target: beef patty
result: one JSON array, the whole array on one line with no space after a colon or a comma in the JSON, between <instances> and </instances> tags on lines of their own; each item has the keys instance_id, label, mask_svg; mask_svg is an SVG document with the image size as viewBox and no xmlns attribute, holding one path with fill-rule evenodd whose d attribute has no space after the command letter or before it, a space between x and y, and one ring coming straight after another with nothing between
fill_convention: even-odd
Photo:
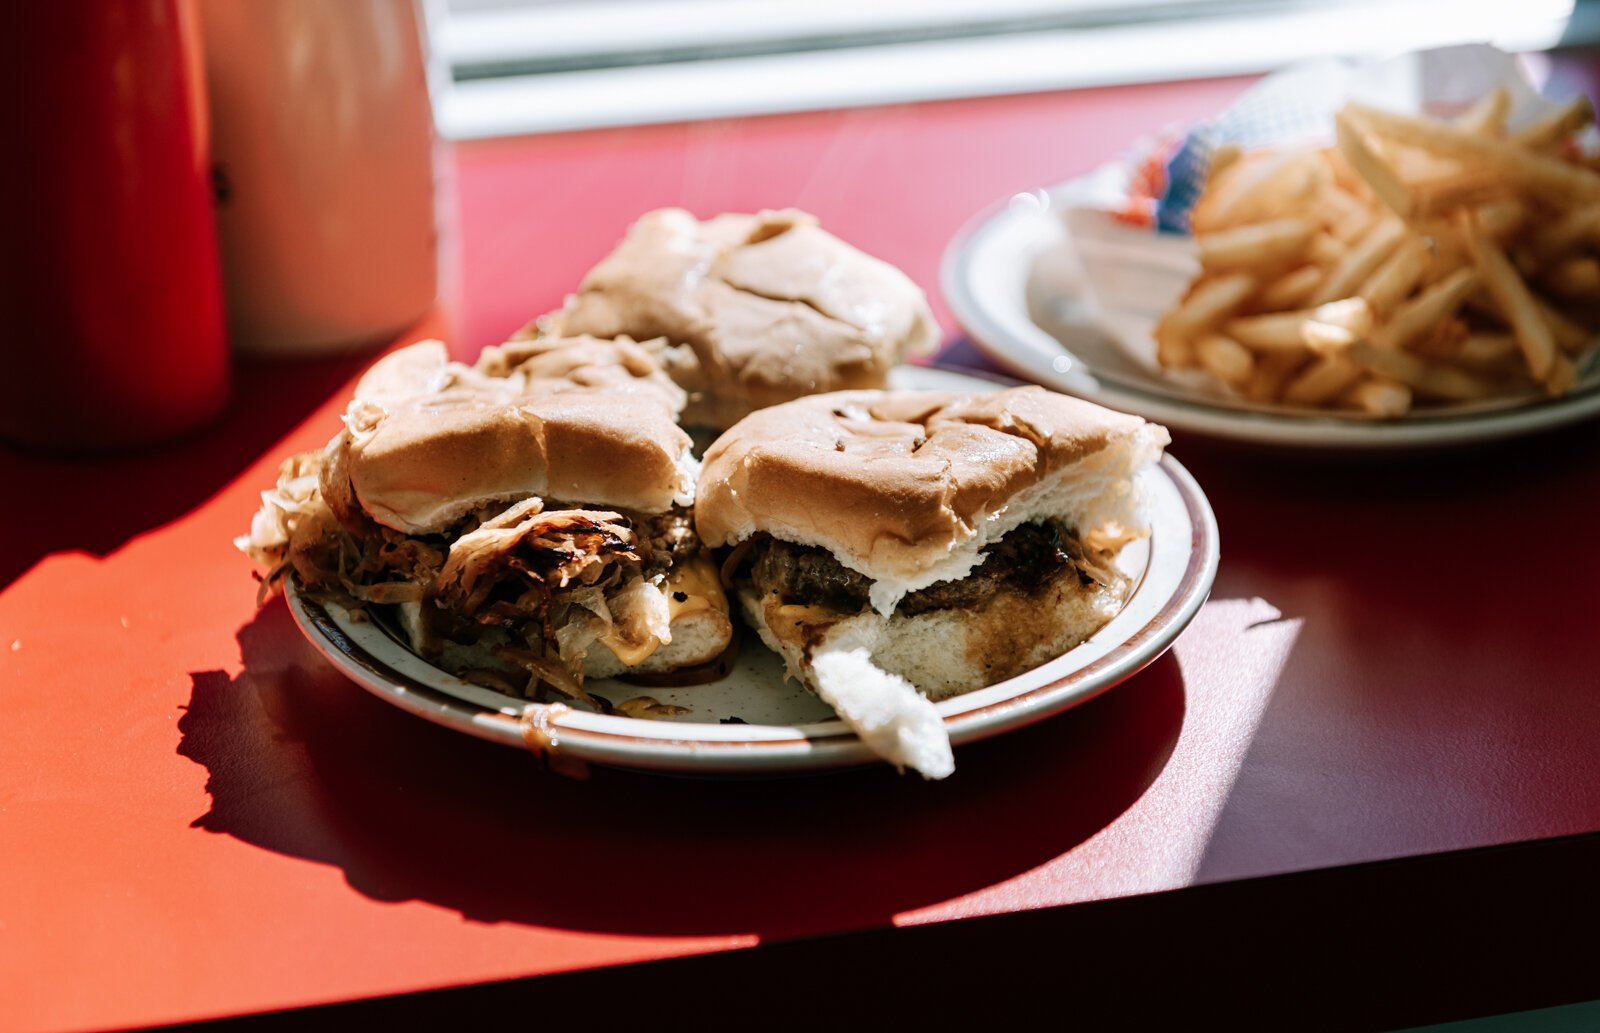
<instances>
[{"instance_id":1,"label":"beef patty","mask_svg":"<svg viewBox=\"0 0 1600 1033\"><path fill-rule=\"evenodd\" d=\"M1052 520L1021 525L982 549L980 563L964 578L939 582L905 595L894 612L908 617L940 609L980 607L1004 587L1032 595L1071 568L1084 586L1108 583L1112 576L1086 549L1071 530ZM778 594L785 603L826 606L845 612L858 612L867 607L872 579L843 565L826 549L763 537L753 542L741 565L760 594Z\"/></svg>"}]
</instances>

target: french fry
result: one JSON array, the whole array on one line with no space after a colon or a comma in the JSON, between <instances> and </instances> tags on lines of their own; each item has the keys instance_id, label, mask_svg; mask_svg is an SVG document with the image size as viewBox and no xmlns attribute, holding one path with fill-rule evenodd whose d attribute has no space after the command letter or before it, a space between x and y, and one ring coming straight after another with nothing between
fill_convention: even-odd
<instances>
[{"instance_id":1,"label":"french fry","mask_svg":"<svg viewBox=\"0 0 1600 1033\"><path fill-rule=\"evenodd\" d=\"M1346 243L1355 240L1370 227L1375 217L1373 210L1360 200L1336 184L1331 184L1325 189L1320 191L1313 202L1313 211L1334 239Z\"/></svg>"},{"instance_id":2,"label":"french fry","mask_svg":"<svg viewBox=\"0 0 1600 1033\"><path fill-rule=\"evenodd\" d=\"M1461 221L1463 238L1486 287L1511 327L1523 352L1528 370L1537 381L1548 382L1557 354L1556 343L1549 327L1523 281L1501 250L1481 232L1475 221L1469 217Z\"/></svg>"},{"instance_id":3,"label":"french fry","mask_svg":"<svg viewBox=\"0 0 1600 1033\"><path fill-rule=\"evenodd\" d=\"M1242 317L1226 322L1224 332L1242 344L1261 351L1300 351L1308 347L1326 347L1331 344L1346 343L1371 331L1372 323L1370 309L1362 299L1347 299L1309 309Z\"/></svg>"},{"instance_id":4,"label":"french fry","mask_svg":"<svg viewBox=\"0 0 1600 1033\"><path fill-rule=\"evenodd\" d=\"M1470 334L1464 321L1455 317L1448 317L1434 325L1432 329L1410 344L1410 350L1422 357L1438 360L1451 360L1457 357Z\"/></svg>"},{"instance_id":5,"label":"french fry","mask_svg":"<svg viewBox=\"0 0 1600 1033\"><path fill-rule=\"evenodd\" d=\"M1565 259L1545 271L1540 278L1542 284L1553 292L1566 298L1592 301L1600 297L1600 260L1593 256L1583 256Z\"/></svg>"},{"instance_id":6,"label":"french fry","mask_svg":"<svg viewBox=\"0 0 1600 1033\"><path fill-rule=\"evenodd\" d=\"M1373 312L1369 304L1363 298L1353 297L1320 305L1314 311L1314 320L1319 323L1334 326L1349 331L1357 336L1365 336L1370 333L1373 327Z\"/></svg>"},{"instance_id":7,"label":"french fry","mask_svg":"<svg viewBox=\"0 0 1600 1033\"><path fill-rule=\"evenodd\" d=\"M1432 242L1432 257L1419 281L1418 288L1425 288L1441 281L1463 268L1471 268L1471 258L1453 225L1446 222L1432 222L1418 227L1418 231Z\"/></svg>"},{"instance_id":8,"label":"french fry","mask_svg":"<svg viewBox=\"0 0 1600 1033\"><path fill-rule=\"evenodd\" d=\"M1302 257L1306 252L1316 231L1315 223L1303 218L1285 218L1261 223L1249 224L1196 237L1202 267L1212 272L1281 267Z\"/></svg>"},{"instance_id":9,"label":"french fry","mask_svg":"<svg viewBox=\"0 0 1600 1033\"><path fill-rule=\"evenodd\" d=\"M1386 261L1381 264L1356 291L1356 296L1365 300L1373 313L1380 315L1392 310L1416 286L1430 262L1433 250L1429 239L1413 236L1405 240Z\"/></svg>"},{"instance_id":10,"label":"french fry","mask_svg":"<svg viewBox=\"0 0 1600 1033\"><path fill-rule=\"evenodd\" d=\"M1543 150L1551 148L1573 133L1593 123L1595 116L1594 108L1588 97L1580 95L1541 118L1509 135L1512 142L1530 150Z\"/></svg>"},{"instance_id":11,"label":"french fry","mask_svg":"<svg viewBox=\"0 0 1600 1033\"><path fill-rule=\"evenodd\" d=\"M1376 374L1404 383L1418 394L1453 401L1471 401L1488 397L1495 392L1487 381L1459 369L1427 360L1407 352L1380 348L1365 342L1358 342L1346 352L1352 362Z\"/></svg>"},{"instance_id":12,"label":"french fry","mask_svg":"<svg viewBox=\"0 0 1600 1033\"><path fill-rule=\"evenodd\" d=\"M1218 146L1213 150L1208 168L1208 182L1214 182L1221 173L1243 156L1243 150L1238 144L1226 143Z\"/></svg>"},{"instance_id":13,"label":"french fry","mask_svg":"<svg viewBox=\"0 0 1600 1033\"><path fill-rule=\"evenodd\" d=\"M1511 187L1507 181L1495 173L1479 169L1469 169L1442 176L1410 183L1408 187L1412 200L1412 213L1414 217L1435 216L1465 205L1473 205L1501 199Z\"/></svg>"},{"instance_id":14,"label":"french fry","mask_svg":"<svg viewBox=\"0 0 1600 1033\"><path fill-rule=\"evenodd\" d=\"M1554 221L1534 229L1527 250L1537 266L1542 266L1571 254L1582 245L1600 241L1600 203L1572 209ZM1484 220L1480 211L1480 223Z\"/></svg>"},{"instance_id":15,"label":"french fry","mask_svg":"<svg viewBox=\"0 0 1600 1033\"><path fill-rule=\"evenodd\" d=\"M1301 353L1307 348L1302 329L1311 320L1313 309L1242 317L1232 320L1223 325L1223 332L1240 343L1258 351L1286 351Z\"/></svg>"},{"instance_id":16,"label":"french fry","mask_svg":"<svg viewBox=\"0 0 1600 1033\"><path fill-rule=\"evenodd\" d=\"M1594 341L1596 335L1538 296L1530 294L1531 299L1552 336L1564 352L1573 353L1581 351Z\"/></svg>"},{"instance_id":17,"label":"french fry","mask_svg":"<svg viewBox=\"0 0 1600 1033\"><path fill-rule=\"evenodd\" d=\"M1558 396L1569 392L1575 385L1577 377L1576 368L1572 361L1565 355L1557 355L1550 371L1544 382L1546 393L1552 396Z\"/></svg>"},{"instance_id":18,"label":"french fry","mask_svg":"<svg viewBox=\"0 0 1600 1033\"><path fill-rule=\"evenodd\" d=\"M1412 195L1398 175L1367 143L1361 131L1349 116L1341 112L1335 119L1337 145L1349 166L1363 178L1376 196L1402 218L1410 217L1413 206Z\"/></svg>"},{"instance_id":19,"label":"french fry","mask_svg":"<svg viewBox=\"0 0 1600 1033\"><path fill-rule=\"evenodd\" d=\"M1427 288L1414 298L1399 307L1387 322L1372 334L1371 340L1374 345L1384 350L1401 350L1420 337L1441 320L1454 314L1465 300L1479 285L1478 274L1472 269L1462 269Z\"/></svg>"},{"instance_id":20,"label":"french fry","mask_svg":"<svg viewBox=\"0 0 1600 1033\"><path fill-rule=\"evenodd\" d=\"M1309 353L1302 349L1267 352L1263 353L1256 359L1253 375L1243 390L1245 395L1251 402L1266 403L1280 401L1285 386L1289 381L1307 361Z\"/></svg>"},{"instance_id":21,"label":"french fry","mask_svg":"<svg viewBox=\"0 0 1600 1033\"><path fill-rule=\"evenodd\" d=\"M1510 94L1503 86L1486 93L1455 118L1455 124L1465 131L1487 136L1495 136L1504 130L1506 117L1510 107Z\"/></svg>"},{"instance_id":22,"label":"french fry","mask_svg":"<svg viewBox=\"0 0 1600 1033\"><path fill-rule=\"evenodd\" d=\"M1314 353L1320 356L1332 355L1354 343L1358 339L1356 334L1342 327L1313 320L1305 323L1302 328L1302 334L1305 344Z\"/></svg>"},{"instance_id":23,"label":"french fry","mask_svg":"<svg viewBox=\"0 0 1600 1033\"><path fill-rule=\"evenodd\" d=\"M1405 225L1398 217L1389 216L1379 222L1353 246L1333 269L1312 297L1312 303L1318 305L1352 296L1355 290L1400 244L1406 233Z\"/></svg>"},{"instance_id":24,"label":"french fry","mask_svg":"<svg viewBox=\"0 0 1600 1033\"><path fill-rule=\"evenodd\" d=\"M1478 205L1474 210L1474 214L1483 232L1492 240L1503 243L1521 230L1527 217L1527 207L1517 198L1503 198Z\"/></svg>"},{"instance_id":25,"label":"french fry","mask_svg":"<svg viewBox=\"0 0 1600 1033\"><path fill-rule=\"evenodd\" d=\"M1279 213L1288 214L1315 185L1314 157L1304 152L1285 151L1270 154L1245 157L1229 165L1216 178L1212 187L1191 212L1191 227L1196 234L1210 233L1261 220Z\"/></svg>"},{"instance_id":26,"label":"french fry","mask_svg":"<svg viewBox=\"0 0 1600 1033\"><path fill-rule=\"evenodd\" d=\"M1365 205L1372 200L1369 188L1365 182L1348 164L1336 146L1322 148L1319 152L1331 177L1331 185L1348 194Z\"/></svg>"},{"instance_id":27,"label":"french fry","mask_svg":"<svg viewBox=\"0 0 1600 1033\"><path fill-rule=\"evenodd\" d=\"M1330 234L1322 233L1314 238L1307 255L1314 264L1327 268L1335 267L1349 253L1349 248L1342 242Z\"/></svg>"},{"instance_id":28,"label":"french fry","mask_svg":"<svg viewBox=\"0 0 1600 1033\"><path fill-rule=\"evenodd\" d=\"M1256 278L1246 273L1236 272L1200 282L1165 319L1173 328L1189 335L1196 335L1217 325L1240 307L1257 286Z\"/></svg>"},{"instance_id":29,"label":"french fry","mask_svg":"<svg viewBox=\"0 0 1600 1033\"><path fill-rule=\"evenodd\" d=\"M1325 165L1313 152L1293 152L1290 159L1281 166L1275 174L1262 183L1260 189L1248 195L1235 213L1239 222L1257 222L1281 216L1298 214L1308 200L1326 180L1328 173Z\"/></svg>"},{"instance_id":30,"label":"french fry","mask_svg":"<svg viewBox=\"0 0 1600 1033\"><path fill-rule=\"evenodd\" d=\"M1198 335L1212 328L1240 307L1257 286L1255 278L1245 273L1231 273L1217 278L1197 282L1178 306L1164 315L1155 328L1154 335L1158 348L1158 361L1166 368L1181 369L1190 367L1194 363L1193 341Z\"/></svg>"},{"instance_id":31,"label":"french fry","mask_svg":"<svg viewBox=\"0 0 1600 1033\"><path fill-rule=\"evenodd\" d=\"M1577 165L1530 152L1514 143L1484 137L1435 119L1389 112L1352 101L1345 110L1362 128L1449 156L1467 160L1493 170L1542 197L1581 200L1600 200L1600 174Z\"/></svg>"},{"instance_id":32,"label":"french fry","mask_svg":"<svg viewBox=\"0 0 1600 1033\"><path fill-rule=\"evenodd\" d=\"M1233 209L1266 180L1288 156L1281 152L1258 152L1240 156L1212 170L1206 189L1190 214L1191 231L1197 235L1221 231L1235 224L1232 217Z\"/></svg>"},{"instance_id":33,"label":"french fry","mask_svg":"<svg viewBox=\"0 0 1600 1033\"><path fill-rule=\"evenodd\" d=\"M1483 379L1458 368L1442 364L1427 364L1424 368L1420 382L1410 385L1416 393L1451 401L1475 401L1492 396L1495 392L1494 386Z\"/></svg>"},{"instance_id":34,"label":"french fry","mask_svg":"<svg viewBox=\"0 0 1600 1033\"><path fill-rule=\"evenodd\" d=\"M1283 400L1292 404L1314 406L1329 402L1354 385L1363 375L1362 367L1343 354L1332 354L1319 357L1287 383L1283 390Z\"/></svg>"},{"instance_id":35,"label":"french fry","mask_svg":"<svg viewBox=\"0 0 1600 1033\"><path fill-rule=\"evenodd\" d=\"M1440 155L1421 148L1409 146L1396 140L1378 137L1369 142L1402 180L1408 184L1448 178L1462 174L1468 169L1457 159Z\"/></svg>"},{"instance_id":36,"label":"french fry","mask_svg":"<svg viewBox=\"0 0 1600 1033\"><path fill-rule=\"evenodd\" d=\"M1189 369L1195 365L1195 357L1192 339L1186 335L1158 324L1154 334L1157 345L1157 358L1160 365L1166 369L1176 370Z\"/></svg>"},{"instance_id":37,"label":"french fry","mask_svg":"<svg viewBox=\"0 0 1600 1033\"><path fill-rule=\"evenodd\" d=\"M1407 385L1390 379L1374 376L1368 376L1346 391L1343 399L1346 404L1363 410L1376 417L1391 418L1403 415L1411 409L1414 394Z\"/></svg>"},{"instance_id":38,"label":"french fry","mask_svg":"<svg viewBox=\"0 0 1600 1033\"><path fill-rule=\"evenodd\" d=\"M1314 318L1307 322L1301 330L1306 344L1313 352L1324 355L1337 352L1369 334L1373 328L1373 312L1363 298L1351 298L1322 305L1314 310Z\"/></svg>"},{"instance_id":39,"label":"french fry","mask_svg":"<svg viewBox=\"0 0 1600 1033\"><path fill-rule=\"evenodd\" d=\"M1264 287L1256 299L1256 305L1263 311L1275 311L1300 307L1308 301L1312 293L1324 278L1324 271L1313 264L1297 268Z\"/></svg>"},{"instance_id":40,"label":"french fry","mask_svg":"<svg viewBox=\"0 0 1600 1033\"><path fill-rule=\"evenodd\" d=\"M1254 371L1255 359L1252 353L1237 342L1223 335L1214 333L1201 336L1194 344L1196 363L1225 382L1236 385L1246 383Z\"/></svg>"},{"instance_id":41,"label":"french fry","mask_svg":"<svg viewBox=\"0 0 1600 1033\"><path fill-rule=\"evenodd\" d=\"M1461 364L1481 369L1500 369L1519 357L1519 350L1515 337L1510 334L1495 334L1482 333L1468 335L1453 358Z\"/></svg>"}]
</instances>

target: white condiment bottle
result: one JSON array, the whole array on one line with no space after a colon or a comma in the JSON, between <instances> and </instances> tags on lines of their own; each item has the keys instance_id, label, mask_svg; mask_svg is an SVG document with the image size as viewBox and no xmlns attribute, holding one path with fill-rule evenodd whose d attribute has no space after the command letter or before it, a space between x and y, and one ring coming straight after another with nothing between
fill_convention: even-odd
<instances>
[{"instance_id":1,"label":"white condiment bottle","mask_svg":"<svg viewBox=\"0 0 1600 1033\"><path fill-rule=\"evenodd\" d=\"M235 349L262 354L313 355L352 349L392 338L433 307L439 283L434 124L429 94L427 37L420 7L412 0L208 0L202 9L219 199L218 213L230 332Z\"/></svg>"}]
</instances>

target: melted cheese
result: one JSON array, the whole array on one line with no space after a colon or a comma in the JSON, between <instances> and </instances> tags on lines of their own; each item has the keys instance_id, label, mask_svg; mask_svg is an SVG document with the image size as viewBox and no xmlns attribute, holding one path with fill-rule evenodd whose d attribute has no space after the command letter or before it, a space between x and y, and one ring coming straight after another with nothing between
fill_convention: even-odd
<instances>
[{"instance_id":1,"label":"melted cheese","mask_svg":"<svg viewBox=\"0 0 1600 1033\"><path fill-rule=\"evenodd\" d=\"M681 617L712 609L725 615L728 611L728 604L715 568L708 555L701 553L688 562L678 564L669 575L665 588L667 594L670 619L674 622ZM686 597L680 600L679 595Z\"/></svg>"},{"instance_id":2,"label":"melted cheese","mask_svg":"<svg viewBox=\"0 0 1600 1033\"><path fill-rule=\"evenodd\" d=\"M621 663L632 668L651 656L660 644L653 636L647 638L644 642L635 644L627 642L613 628L598 637L598 641L613 652Z\"/></svg>"},{"instance_id":3,"label":"melted cheese","mask_svg":"<svg viewBox=\"0 0 1600 1033\"><path fill-rule=\"evenodd\" d=\"M825 606L778 603L767 607L768 624L776 626L781 623L797 625L828 625L838 623L842 617L839 612Z\"/></svg>"},{"instance_id":4,"label":"melted cheese","mask_svg":"<svg viewBox=\"0 0 1600 1033\"><path fill-rule=\"evenodd\" d=\"M725 615L728 611L727 599L721 587L717 572L708 555L701 553L688 562L678 564L672 571L662 589L666 597L669 623L704 611L715 611ZM627 642L613 626L599 637L598 641L612 651L624 666L637 666L653 654L659 645L670 642L670 636L661 642L652 637L638 644Z\"/></svg>"}]
</instances>

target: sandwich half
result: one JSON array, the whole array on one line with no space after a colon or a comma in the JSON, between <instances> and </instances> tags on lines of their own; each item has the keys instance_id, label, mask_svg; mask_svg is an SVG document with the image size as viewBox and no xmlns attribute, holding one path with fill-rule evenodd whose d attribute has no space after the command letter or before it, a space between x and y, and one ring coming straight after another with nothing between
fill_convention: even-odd
<instances>
[{"instance_id":1,"label":"sandwich half","mask_svg":"<svg viewBox=\"0 0 1600 1033\"><path fill-rule=\"evenodd\" d=\"M732 630L725 597L691 517L697 466L676 420L684 395L633 342L579 338L520 343L488 351L476 368L448 361L443 344L425 341L385 357L363 377L344 416L344 426L323 451L290 458L239 546L279 576L292 572L308 591L333 593L363 605L392 605L415 650L444 668L480 684L533 699L547 691L590 702L583 680L627 673L660 673L708 664L729 648Z\"/></svg>"},{"instance_id":2,"label":"sandwich half","mask_svg":"<svg viewBox=\"0 0 1600 1033\"><path fill-rule=\"evenodd\" d=\"M712 547L730 547L721 572L747 620L807 686L820 695L885 759L935 778L954 770L948 737L932 702L1011 678L1061 654L1090 636L1121 608L1131 587L1115 562L1122 545L1146 532L1136 475L1158 459L1169 438L1163 427L1034 387L982 394L866 391L813 396L751 414L727 432L708 450L700 480L696 520L701 538Z\"/></svg>"}]
</instances>

